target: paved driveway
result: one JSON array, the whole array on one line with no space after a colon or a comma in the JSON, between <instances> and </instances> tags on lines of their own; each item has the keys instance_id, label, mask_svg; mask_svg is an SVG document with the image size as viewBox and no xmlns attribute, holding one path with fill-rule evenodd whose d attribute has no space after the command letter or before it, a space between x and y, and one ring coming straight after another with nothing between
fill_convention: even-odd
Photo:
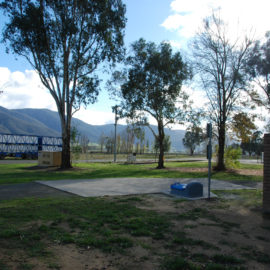
<instances>
[{"instance_id":1,"label":"paved driveway","mask_svg":"<svg viewBox=\"0 0 270 270\"><path fill-rule=\"evenodd\" d=\"M187 183L194 181L202 183L204 188L204 197L207 197L208 193L208 180L204 178L200 179L183 179L161 178L108 178L104 179L75 180L42 181L37 182L59 190L64 191L81 196L86 197L112 196L117 195L145 194L154 193L163 193L168 194L170 190L170 185L176 182ZM211 190L225 190L246 189L250 189L250 187L238 185L223 181L217 180L211 180Z\"/></svg>"},{"instance_id":2,"label":"paved driveway","mask_svg":"<svg viewBox=\"0 0 270 270\"><path fill-rule=\"evenodd\" d=\"M86 197L112 196L119 195L141 194L158 193L162 193L169 194L171 184L176 182L187 183L194 181L202 183L204 187L204 198L206 198L208 194L208 183L207 179L183 179L161 178L107 178L105 179L72 180L44 181L39 181L28 183L0 185L0 200L15 199L19 198L32 197L36 198L53 197L79 196ZM250 189L250 187L238 185L223 181L217 180L211 180L211 189L216 190L248 189Z\"/></svg>"}]
</instances>

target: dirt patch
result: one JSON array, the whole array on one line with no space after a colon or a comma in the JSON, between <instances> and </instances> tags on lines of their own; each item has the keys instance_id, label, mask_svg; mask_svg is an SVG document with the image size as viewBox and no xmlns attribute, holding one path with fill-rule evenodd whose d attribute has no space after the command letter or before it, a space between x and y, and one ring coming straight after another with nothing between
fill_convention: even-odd
<instances>
[{"instance_id":1,"label":"dirt patch","mask_svg":"<svg viewBox=\"0 0 270 270\"><path fill-rule=\"evenodd\" d=\"M73 167L68 169L64 169L54 166L40 166L37 165L33 166L22 168L24 170L36 171L43 172L52 172L56 171L63 172L68 171L66 172L79 171L83 170L83 168Z\"/></svg>"},{"instance_id":2,"label":"dirt patch","mask_svg":"<svg viewBox=\"0 0 270 270\"><path fill-rule=\"evenodd\" d=\"M134 244L122 252L104 252L91 246L84 248L71 244L62 244L52 241L48 242L48 250L52 255L42 259L28 257L21 251L12 246L7 249L0 247L0 270L2 261L10 269L63 269L68 270L79 269L95 270L142 269L146 270L159 269L164 259L173 256L180 256L193 263L199 265L220 260L230 260L227 265L240 265L248 269L270 269L270 219L264 218L261 213L228 200L221 199L211 200L185 201L162 195L156 194L152 195L113 197L105 198L112 202L121 202L125 200L142 209L157 212L171 221L170 230L166 231L163 238L157 239L150 237L128 235ZM63 228L68 229L67 223ZM222 268L210 268L214 269L224 269Z\"/></svg>"},{"instance_id":3,"label":"dirt patch","mask_svg":"<svg viewBox=\"0 0 270 270\"><path fill-rule=\"evenodd\" d=\"M262 168L261 170L255 169L257 170L249 169L237 169L234 171L238 174L243 175L252 175L259 176L263 176L263 172Z\"/></svg>"},{"instance_id":4,"label":"dirt patch","mask_svg":"<svg viewBox=\"0 0 270 270\"><path fill-rule=\"evenodd\" d=\"M179 167L181 168L176 167L174 168L165 168L169 171L173 171L186 172L206 172L209 170L206 168L191 168Z\"/></svg>"},{"instance_id":5,"label":"dirt patch","mask_svg":"<svg viewBox=\"0 0 270 270\"><path fill-rule=\"evenodd\" d=\"M263 170L253 169L236 169L234 170L227 170L230 172L235 173L241 175L248 175L263 176ZM179 168L175 167L176 168L165 168L169 171L189 172L208 172L208 168L193 168L183 167Z\"/></svg>"}]
</instances>

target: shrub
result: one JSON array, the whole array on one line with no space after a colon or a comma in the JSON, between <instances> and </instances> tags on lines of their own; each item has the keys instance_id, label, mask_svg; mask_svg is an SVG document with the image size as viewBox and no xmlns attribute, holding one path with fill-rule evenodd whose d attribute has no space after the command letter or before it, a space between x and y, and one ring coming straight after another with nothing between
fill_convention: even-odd
<instances>
[{"instance_id":1,"label":"shrub","mask_svg":"<svg viewBox=\"0 0 270 270\"><path fill-rule=\"evenodd\" d=\"M225 156L225 164L227 168L239 168L240 163L239 161L240 157L241 159L242 151L240 147L236 148L234 148L231 146L230 146L226 148L224 158Z\"/></svg>"}]
</instances>

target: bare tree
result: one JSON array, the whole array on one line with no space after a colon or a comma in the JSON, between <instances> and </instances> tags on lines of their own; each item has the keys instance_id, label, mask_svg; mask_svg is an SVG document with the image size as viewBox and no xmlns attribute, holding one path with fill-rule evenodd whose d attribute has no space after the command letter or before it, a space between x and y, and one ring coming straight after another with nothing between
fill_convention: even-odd
<instances>
[{"instance_id":1,"label":"bare tree","mask_svg":"<svg viewBox=\"0 0 270 270\"><path fill-rule=\"evenodd\" d=\"M238 101L241 100L241 92L246 86L248 81L244 66L250 52L253 41L247 37L242 38L239 36L233 40L228 31L228 27L219 16L213 13L211 17L204 19L203 29L196 35L191 44L193 55L193 65L196 72L199 76L199 80L201 85L205 91L209 101L209 116L211 120L216 125L218 132L218 160L216 170L225 170L224 155L226 128L227 122L232 112L236 110L237 105L240 105Z\"/></svg>"},{"instance_id":2,"label":"bare tree","mask_svg":"<svg viewBox=\"0 0 270 270\"><path fill-rule=\"evenodd\" d=\"M86 154L88 149L89 142L90 142L87 136L86 135L82 135L80 139L81 149L82 147L82 153Z\"/></svg>"},{"instance_id":3,"label":"bare tree","mask_svg":"<svg viewBox=\"0 0 270 270\"><path fill-rule=\"evenodd\" d=\"M111 135L107 137L106 136L105 147L107 151L107 153L108 153L112 154L114 150L114 136L111 132Z\"/></svg>"},{"instance_id":4,"label":"bare tree","mask_svg":"<svg viewBox=\"0 0 270 270\"><path fill-rule=\"evenodd\" d=\"M117 153L120 153L121 151L121 138L120 134L118 134L116 139L117 141L116 146L117 144Z\"/></svg>"},{"instance_id":5,"label":"bare tree","mask_svg":"<svg viewBox=\"0 0 270 270\"><path fill-rule=\"evenodd\" d=\"M103 132L100 136L99 141L100 147L100 151L103 152L104 145L106 140L106 137Z\"/></svg>"},{"instance_id":6,"label":"bare tree","mask_svg":"<svg viewBox=\"0 0 270 270\"><path fill-rule=\"evenodd\" d=\"M132 125L128 125L126 129L127 139L126 143L127 145L127 153L131 153L133 152L135 137L135 133L134 126Z\"/></svg>"},{"instance_id":7,"label":"bare tree","mask_svg":"<svg viewBox=\"0 0 270 270\"><path fill-rule=\"evenodd\" d=\"M265 35L266 39L265 43L261 44L261 42L257 41L254 47L246 66L247 71L251 76L253 78L252 82L255 82L256 87L252 87L253 85L251 83L251 89L249 89L249 93L252 99L256 104L260 106L264 106L270 112L270 30Z\"/></svg>"},{"instance_id":8,"label":"bare tree","mask_svg":"<svg viewBox=\"0 0 270 270\"><path fill-rule=\"evenodd\" d=\"M129 152L127 150L127 134L126 129L121 133L120 137L121 135L121 144L120 151L121 153L125 153Z\"/></svg>"}]
</instances>

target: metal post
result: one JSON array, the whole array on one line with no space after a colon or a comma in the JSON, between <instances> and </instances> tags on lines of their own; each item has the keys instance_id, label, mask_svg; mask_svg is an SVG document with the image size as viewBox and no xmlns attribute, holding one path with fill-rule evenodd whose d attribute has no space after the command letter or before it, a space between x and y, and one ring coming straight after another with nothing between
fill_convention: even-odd
<instances>
[{"instance_id":1,"label":"metal post","mask_svg":"<svg viewBox=\"0 0 270 270\"><path fill-rule=\"evenodd\" d=\"M264 160L263 175L264 173L263 180L263 213L268 214L270 213L270 134L264 134Z\"/></svg>"},{"instance_id":2,"label":"metal post","mask_svg":"<svg viewBox=\"0 0 270 270\"><path fill-rule=\"evenodd\" d=\"M208 160L208 199L210 199L211 182L211 156ZM209 148L212 147L211 142L211 136L209 139Z\"/></svg>"},{"instance_id":3,"label":"metal post","mask_svg":"<svg viewBox=\"0 0 270 270\"><path fill-rule=\"evenodd\" d=\"M208 167L208 198L209 200L211 196L210 191L211 193L211 166L212 150L212 141L211 143L212 135L212 125L213 124L209 123L207 125L207 136L209 139L207 147L207 151Z\"/></svg>"},{"instance_id":4,"label":"metal post","mask_svg":"<svg viewBox=\"0 0 270 270\"><path fill-rule=\"evenodd\" d=\"M117 106L113 106L112 108L115 113L115 125L114 123L115 127L115 131L114 142L114 162L116 162L116 154L117 148L116 150L117 146L117 142L116 144L117 137L116 139L117 135L117 120L118 122L117 112L118 106L116 105Z\"/></svg>"}]
</instances>

